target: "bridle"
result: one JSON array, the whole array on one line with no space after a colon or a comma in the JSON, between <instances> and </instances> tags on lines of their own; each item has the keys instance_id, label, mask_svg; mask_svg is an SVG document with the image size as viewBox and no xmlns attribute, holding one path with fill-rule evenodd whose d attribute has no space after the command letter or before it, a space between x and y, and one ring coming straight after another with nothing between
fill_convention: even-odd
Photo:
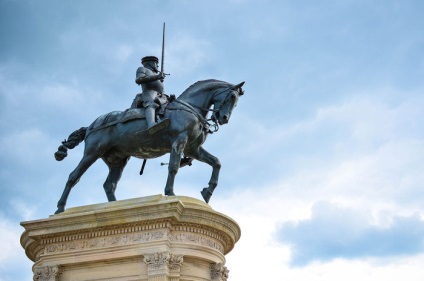
<instances>
[{"instance_id":1,"label":"bridle","mask_svg":"<svg viewBox=\"0 0 424 281\"><path fill-rule=\"evenodd\" d=\"M214 107L213 109L201 107L189 104L183 101L176 99L175 101L189 108L198 118L205 127L208 128L208 132L212 134L213 133L219 131L219 125L218 120L219 116L219 112L222 108L234 90L237 90L239 96L243 95L244 91L242 90L240 84L235 86L229 87L223 90L213 94L212 99L213 100L218 96L226 92L227 92L225 98L221 101L219 105ZM206 119L197 112L194 108L200 109L202 111L208 111L212 112L211 119ZM210 124L209 121L213 121L213 124Z\"/></svg>"},{"instance_id":2,"label":"bridle","mask_svg":"<svg viewBox=\"0 0 424 281\"><path fill-rule=\"evenodd\" d=\"M226 96L225 97L220 103L218 106L214 106L214 109L196 107L199 108L199 109L212 112L211 118L206 121L211 121L215 124L210 125L210 127L214 128L209 130L211 133L216 132L219 130L218 117L219 119L219 113L222 108L232 93L233 91L237 89L239 96L243 94L243 92L240 87L234 87L234 86L223 90L216 93L212 96L212 100L213 100L218 96L226 92L227 92Z\"/></svg>"}]
</instances>

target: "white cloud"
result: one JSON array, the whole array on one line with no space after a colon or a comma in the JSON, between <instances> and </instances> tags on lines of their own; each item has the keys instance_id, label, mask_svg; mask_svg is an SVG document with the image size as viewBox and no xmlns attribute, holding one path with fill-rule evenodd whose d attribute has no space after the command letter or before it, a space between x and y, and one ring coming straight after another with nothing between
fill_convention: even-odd
<instances>
[{"instance_id":1,"label":"white cloud","mask_svg":"<svg viewBox=\"0 0 424 281\"><path fill-rule=\"evenodd\" d=\"M20 256L18 251L14 250L21 247L19 243L19 238L21 234L16 226L11 225L10 221L9 221L2 217L0 217L0 235L2 238L3 247L2 245L2 251L0 251L0 261L2 265L9 260L7 259L16 259Z\"/></svg>"},{"instance_id":2,"label":"white cloud","mask_svg":"<svg viewBox=\"0 0 424 281\"><path fill-rule=\"evenodd\" d=\"M78 109L83 105L86 100L87 94L82 92L76 88L61 84L46 84L43 88L42 86L40 93L35 98L39 100L41 106L50 108L65 109L74 111Z\"/></svg>"},{"instance_id":3,"label":"white cloud","mask_svg":"<svg viewBox=\"0 0 424 281\"><path fill-rule=\"evenodd\" d=\"M19 215L19 216L23 221L27 221L33 219L37 209L35 205L29 205L19 199L10 202L12 207L13 207L14 213Z\"/></svg>"},{"instance_id":4,"label":"white cloud","mask_svg":"<svg viewBox=\"0 0 424 281\"><path fill-rule=\"evenodd\" d=\"M391 204L402 197L401 205L409 199L418 201L413 208L418 208L421 196L417 192L423 179L422 175L424 151L424 138L417 126L424 117L420 108L424 107L424 99L416 95L409 95L405 98L400 98L404 93L390 93L397 96L388 99L401 101L388 101L382 98L361 95L338 104L320 108L311 118L283 126L260 119L256 116L249 116L243 112L241 117L235 112L236 119L228 126L237 127L237 131L224 129L216 137L232 140L224 146L220 145L214 147L222 155L232 155L224 159L223 164L231 166L230 174L235 183L246 174L252 175L252 184L274 185L277 193L283 188L303 197L322 199L330 195L332 199L344 197L353 200L380 197L384 200L390 200Z\"/></svg>"},{"instance_id":5,"label":"white cloud","mask_svg":"<svg viewBox=\"0 0 424 281\"><path fill-rule=\"evenodd\" d=\"M198 39L184 33L180 33L173 36L172 41L167 47L166 52L166 56L173 59L167 60L165 58L167 66L166 66L169 71L178 78L179 77L183 77L194 72L200 65L203 65L212 59L213 51L210 46L209 42L203 39ZM164 71L167 72L168 70Z\"/></svg>"},{"instance_id":6,"label":"white cloud","mask_svg":"<svg viewBox=\"0 0 424 281\"><path fill-rule=\"evenodd\" d=\"M353 261L340 259L326 263L315 263L306 267L298 268L288 268L284 267L277 273L288 280L311 281L334 281L339 280L354 281L358 280L377 281L383 280L394 281L403 280L407 275L408 281L421 281L424 275L424 271L420 265L424 260L424 255L405 258L400 258L384 261L372 259L368 259Z\"/></svg>"},{"instance_id":7,"label":"white cloud","mask_svg":"<svg viewBox=\"0 0 424 281\"><path fill-rule=\"evenodd\" d=\"M406 245L401 252L404 237L395 236L413 234L403 231L403 227L410 230L414 224L403 224L412 220L417 226L422 225L422 195L424 142L421 132L414 129L423 117L421 110L424 100L416 94L400 98L404 93L391 93L389 100L377 96L371 97L353 98L340 104L320 108L312 118L276 130L274 125L247 117L240 122L240 139L235 141L236 145L228 147L237 163L249 163L250 155L255 155L253 166L244 170L230 164L237 189L226 198L212 198L211 205L217 210L225 213L240 223L243 237L229 256L230 277L246 281L252 276L264 280L272 280L281 275L290 280L338 280L347 272L355 272L342 278L349 280L380 280L384 277L393 280L409 271L417 273L416 281L423 276L423 271L415 260L423 260L422 249L408 253ZM396 250L381 246L383 254L375 259L364 258L358 254L357 260L336 259L332 261L314 262L299 269L289 266L290 249L285 245L276 243L278 228L284 222L313 220L314 212L313 205L321 200L337 207L334 213L347 214L344 232L348 234L358 231L359 238L349 242L362 250L362 255L366 256L364 248L371 239L391 241L399 247L398 255L394 260L386 257L391 254L396 255ZM250 249L253 256L259 259L263 257L269 263L266 271L258 269L254 272L242 273ZM332 226L328 222L327 227L320 225L308 230L324 243L326 235L317 236ZM241 180L247 173L262 180ZM341 235L341 226L335 224L335 233ZM315 151L308 150L309 142L313 145ZM257 162L264 153L263 162ZM316 254L316 259L326 259ZM403 266L395 266L398 261ZM287 166L289 171L283 171Z\"/></svg>"},{"instance_id":8,"label":"white cloud","mask_svg":"<svg viewBox=\"0 0 424 281\"><path fill-rule=\"evenodd\" d=\"M81 85L82 77L80 77L81 81L74 78L70 75L67 76L68 80L64 81L59 78L53 78L45 72L39 71L36 75L31 72L24 77L24 79L35 79L30 83L22 83L21 78L17 73L26 73L29 71L25 65L13 63L0 65L0 95L3 100L1 114L9 121L7 125L15 124L19 119L21 127L26 123L33 122L34 119L42 119L51 120L50 115L59 112L63 115L65 113L72 115L80 114L88 109L95 109L95 105L100 103L102 95L98 91L89 87L92 85Z\"/></svg>"},{"instance_id":9,"label":"white cloud","mask_svg":"<svg viewBox=\"0 0 424 281\"><path fill-rule=\"evenodd\" d=\"M392 216L389 225L381 225L375 224L371 213L365 210L358 210L350 208L341 208L327 202L317 202L312 209L312 217L306 220L286 222L281 225L277 235L282 242L291 246L292 252L292 264L302 266L315 260L328 261L336 258L357 259L369 257L377 257L415 255L424 252L424 223L418 213L406 217Z\"/></svg>"},{"instance_id":10,"label":"white cloud","mask_svg":"<svg viewBox=\"0 0 424 281\"><path fill-rule=\"evenodd\" d=\"M1 273L0 280L4 281L9 280L31 280L32 276L31 270L31 266L32 262L25 256L24 251L20 244L20 237L24 229L17 224L13 223L0 214L0 236L2 239L2 249L0 252L0 271Z\"/></svg>"},{"instance_id":11,"label":"white cloud","mask_svg":"<svg viewBox=\"0 0 424 281\"><path fill-rule=\"evenodd\" d=\"M128 45L119 45L116 50L113 51L114 56L117 61L117 62L114 63L122 63L127 61L129 57L133 54L134 50L132 46Z\"/></svg>"},{"instance_id":12,"label":"white cloud","mask_svg":"<svg viewBox=\"0 0 424 281\"><path fill-rule=\"evenodd\" d=\"M421 280L424 274L421 264L424 260L424 255L413 254L408 256L370 258L344 259L337 258L331 261L313 262L301 267L290 267L291 250L289 246L277 242L278 227L281 221L298 220L305 221L312 216L311 207L301 198L288 196L283 198L278 194L272 194L267 189L254 192L250 191L237 192L227 199L213 198L212 207L216 210L224 213L238 222L241 228L241 238L227 258L227 265L230 270L230 278L237 280L277 280L281 279L307 281L366 280L372 281L389 280L397 280L406 273L415 281ZM359 228L347 228L347 238L353 237L353 233L358 232L363 235L362 238L367 239L365 229L373 229L375 221L373 213L368 210L354 209L341 209L345 212L327 213L330 215L339 217L338 222L354 223ZM299 233L300 237L309 233L312 237L317 233L316 240L323 239L328 242L330 237L318 235L326 231L331 231L331 225L318 225L306 233ZM380 225L383 232L387 229L395 230L395 226L406 235L409 228L403 230L396 220L390 229ZM398 241L405 244L409 241Z\"/></svg>"},{"instance_id":13,"label":"white cloud","mask_svg":"<svg viewBox=\"0 0 424 281\"><path fill-rule=\"evenodd\" d=\"M50 140L46 137L44 133L38 129L34 128L33 129L23 130L3 135L0 139L0 151L2 151L3 159L4 160L16 161L20 163L20 165L33 165L39 163L41 156L49 150L46 144L48 144Z\"/></svg>"}]
</instances>

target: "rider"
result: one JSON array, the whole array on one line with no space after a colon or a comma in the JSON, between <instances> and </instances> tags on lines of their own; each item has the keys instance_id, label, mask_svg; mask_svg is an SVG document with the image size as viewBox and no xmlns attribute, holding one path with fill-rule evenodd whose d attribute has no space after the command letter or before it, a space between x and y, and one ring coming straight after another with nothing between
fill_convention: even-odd
<instances>
[{"instance_id":1,"label":"rider","mask_svg":"<svg viewBox=\"0 0 424 281\"><path fill-rule=\"evenodd\" d=\"M130 108L145 108L145 116L150 134L162 129L165 124L154 127L156 124L155 118L156 110L160 105L159 98L166 98L164 91L163 81L165 77L164 73L158 70L158 65L159 61L157 57L153 56L147 56L142 58L141 62L144 66L137 68L135 82L142 87L142 93L136 95ZM191 166L193 159L185 156L181 159L180 166L183 167L187 165ZM139 175L141 175L143 172L146 159L145 159Z\"/></svg>"},{"instance_id":2,"label":"rider","mask_svg":"<svg viewBox=\"0 0 424 281\"><path fill-rule=\"evenodd\" d=\"M147 56L142 58L141 63L142 61L143 66L138 68L136 72L136 77L135 82L139 85L141 85L142 93L137 95L132 103L131 108L145 108L145 115L147 123L149 129L156 125L155 116L155 111L159 106L158 97L162 96L164 91L163 81L165 77L165 73L158 71L158 58L154 56Z\"/></svg>"}]
</instances>

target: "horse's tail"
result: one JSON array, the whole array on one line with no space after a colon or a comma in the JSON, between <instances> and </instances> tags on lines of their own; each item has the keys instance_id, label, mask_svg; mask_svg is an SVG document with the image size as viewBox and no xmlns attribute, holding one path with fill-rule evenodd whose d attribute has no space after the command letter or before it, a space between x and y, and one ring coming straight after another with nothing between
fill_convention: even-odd
<instances>
[{"instance_id":1,"label":"horse's tail","mask_svg":"<svg viewBox=\"0 0 424 281\"><path fill-rule=\"evenodd\" d=\"M67 155L67 149L72 149L75 147L85 139L87 127L81 127L81 128L75 131L70 134L67 140L62 141L62 145L58 146L58 150L54 155L56 160L59 161L63 160Z\"/></svg>"}]
</instances>

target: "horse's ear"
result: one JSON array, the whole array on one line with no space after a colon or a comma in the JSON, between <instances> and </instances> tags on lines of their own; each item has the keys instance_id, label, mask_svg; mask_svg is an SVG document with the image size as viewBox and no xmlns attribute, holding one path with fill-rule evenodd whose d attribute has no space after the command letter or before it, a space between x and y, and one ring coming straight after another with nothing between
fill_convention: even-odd
<instances>
[{"instance_id":1,"label":"horse's ear","mask_svg":"<svg viewBox=\"0 0 424 281\"><path fill-rule=\"evenodd\" d=\"M243 92L242 87L245 83L245 81L242 82L234 86L233 89L237 89L239 90L239 94L240 96L244 94L244 90Z\"/></svg>"},{"instance_id":2,"label":"horse's ear","mask_svg":"<svg viewBox=\"0 0 424 281\"><path fill-rule=\"evenodd\" d=\"M245 84L245 81L242 82L234 86L235 89L240 88Z\"/></svg>"}]
</instances>

